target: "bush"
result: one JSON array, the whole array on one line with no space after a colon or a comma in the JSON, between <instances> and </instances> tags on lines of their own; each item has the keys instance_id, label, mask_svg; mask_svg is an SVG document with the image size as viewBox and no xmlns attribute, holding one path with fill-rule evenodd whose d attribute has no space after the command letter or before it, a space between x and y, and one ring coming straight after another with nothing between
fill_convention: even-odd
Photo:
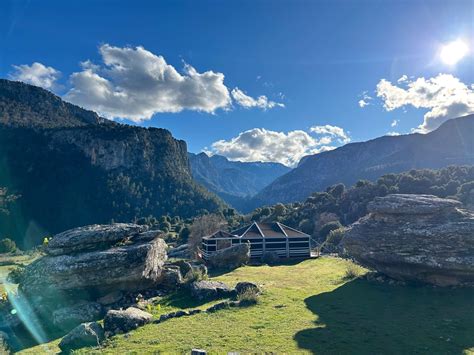
<instances>
[{"instance_id":1,"label":"bush","mask_svg":"<svg viewBox=\"0 0 474 355\"><path fill-rule=\"evenodd\" d=\"M341 223L338 221L333 221L326 224L321 228L320 232L320 236L321 240L326 240L327 237L332 230L334 230L338 229L342 227Z\"/></svg>"},{"instance_id":2,"label":"bush","mask_svg":"<svg viewBox=\"0 0 474 355\"><path fill-rule=\"evenodd\" d=\"M258 299L259 295L258 290L257 290L253 288L248 288L243 292L239 294L238 293L237 299L239 303L239 305L244 307L254 305L258 303Z\"/></svg>"},{"instance_id":3,"label":"bush","mask_svg":"<svg viewBox=\"0 0 474 355\"><path fill-rule=\"evenodd\" d=\"M0 240L0 254L3 253L12 253L16 251L17 249L16 245L14 241L8 238L7 238Z\"/></svg>"},{"instance_id":4,"label":"bush","mask_svg":"<svg viewBox=\"0 0 474 355\"><path fill-rule=\"evenodd\" d=\"M340 251L339 250L339 245L341 242L344 236L345 231L344 227L340 227L342 228L335 229L330 231L325 241L322 246L325 252L326 251L332 253Z\"/></svg>"},{"instance_id":5,"label":"bush","mask_svg":"<svg viewBox=\"0 0 474 355\"><path fill-rule=\"evenodd\" d=\"M7 281L10 283L17 284L21 283L24 276L25 268L23 267L16 267L15 269L11 270L7 277Z\"/></svg>"},{"instance_id":6,"label":"bush","mask_svg":"<svg viewBox=\"0 0 474 355\"><path fill-rule=\"evenodd\" d=\"M263 264L273 265L277 264L280 262L280 258L276 252L268 251L264 253L263 254L261 260Z\"/></svg>"},{"instance_id":7,"label":"bush","mask_svg":"<svg viewBox=\"0 0 474 355\"><path fill-rule=\"evenodd\" d=\"M345 280L351 280L359 277L360 273L360 272L357 266L353 264L350 264L346 269L343 278Z\"/></svg>"}]
</instances>

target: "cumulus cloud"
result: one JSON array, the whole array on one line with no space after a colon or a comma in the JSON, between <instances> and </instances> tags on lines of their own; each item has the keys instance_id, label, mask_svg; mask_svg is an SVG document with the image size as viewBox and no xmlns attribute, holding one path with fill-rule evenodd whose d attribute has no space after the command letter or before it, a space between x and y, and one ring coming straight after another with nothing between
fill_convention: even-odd
<instances>
[{"instance_id":1,"label":"cumulus cloud","mask_svg":"<svg viewBox=\"0 0 474 355\"><path fill-rule=\"evenodd\" d=\"M319 134L323 135L327 135L329 137L337 139L339 143L344 144L349 143L351 139L350 138L343 128L336 126L328 125L324 125L322 126L314 126L310 128L310 131Z\"/></svg>"},{"instance_id":2,"label":"cumulus cloud","mask_svg":"<svg viewBox=\"0 0 474 355\"><path fill-rule=\"evenodd\" d=\"M31 65L13 65L14 71L8 75L11 80L20 81L37 86L39 86L50 90L56 88L56 83L62 73L52 67L46 66L38 62L36 62Z\"/></svg>"},{"instance_id":3,"label":"cumulus cloud","mask_svg":"<svg viewBox=\"0 0 474 355\"><path fill-rule=\"evenodd\" d=\"M178 112L185 110L192 110L213 113L218 109L227 109L231 103L229 91L224 84L224 74L211 71L200 73L190 65L185 65L184 71L180 73L161 56L156 55L142 47L132 48L128 47L122 48L105 44L100 47L99 51L104 65L95 65L88 61L82 64L82 71L73 73L70 78L72 87L64 97L68 100L79 105L99 112L109 118L126 118L137 122L151 118L155 113Z\"/></svg>"},{"instance_id":4,"label":"cumulus cloud","mask_svg":"<svg viewBox=\"0 0 474 355\"><path fill-rule=\"evenodd\" d=\"M349 139L343 130L337 131L335 126L325 125L327 126L317 126L312 128L322 127L316 131L311 129L309 133L302 130L297 130L286 132L288 133L269 130L262 128L255 128L242 132L237 136L228 140L220 140L213 143L211 149L206 151L209 153L222 155L231 160L250 162L256 161L269 162L278 162L288 166L293 166L299 162L301 158L307 155L314 154L334 149L337 147L330 144L339 142L340 139ZM341 131L345 138L340 137Z\"/></svg>"},{"instance_id":5,"label":"cumulus cloud","mask_svg":"<svg viewBox=\"0 0 474 355\"><path fill-rule=\"evenodd\" d=\"M391 127L396 127L398 125L399 121L400 120L394 119L391 123Z\"/></svg>"},{"instance_id":6,"label":"cumulus cloud","mask_svg":"<svg viewBox=\"0 0 474 355\"><path fill-rule=\"evenodd\" d=\"M231 92L233 98L237 104L245 108L251 108L256 107L260 108L264 110L270 109L276 107L285 107L285 104L275 102L270 100L264 94L256 98L249 96L243 91L236 87Z\"/></svg>"},{"instance_id":7,"label":"cumulus cloud","mask_svg":"<svg viewBox=\"0 0 474 355\"><path fill-rule=\"evenodd\" d=\"M448 119L474 113L474 92L473 85L469 86L462 82L457 78L450 74L440 74L432 78L426 79L422 77L415 80L410 80L404 75L398 86L384 79L380 80L377 86L377 96L383 100L385 110L390 111L407 106L412 106L416 108L421 108L430 110L424 116L424 122L412 131L422 133L426 133L435 129Z\"/></svg>"}]
</instances>

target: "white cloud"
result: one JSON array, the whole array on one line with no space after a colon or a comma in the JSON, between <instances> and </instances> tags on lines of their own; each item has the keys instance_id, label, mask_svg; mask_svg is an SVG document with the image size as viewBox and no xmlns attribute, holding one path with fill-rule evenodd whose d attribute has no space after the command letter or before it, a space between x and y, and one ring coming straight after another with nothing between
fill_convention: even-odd
<instances>
[{"instance_id":1,"label":"white cloud","mask_svg":"<svg viewBox=\"0 0 474 355\"><path fill-rule=\"evenodd\" d=\"M345 144L350 142L350 138L343 128L336 126L328 125L324 125L322 126L314 126L310 128L310 131L319 134L327 135L330 137L336 138L341 144Z\"/></svg>"},{"instance_id":2,"label":"white cloud","mask_svg":"<svg viewBox=\"0 0 474 355\"><path fill-rule=\"evenodd\" d=\"M474 113L474 92L473 87L465 84L451 74L440 74L435 77L427 79L422 77L412 81L407 79L402 81L403 86L397 86L384 79L380 80L377 86L377 96L383 100L384 104L384 108L388 111L407 106L412 106L416 108L430 109L424 116L424 122L413 131L422 133L426 133L435 129L448 119Z\"/></svg>"},{"instance_id":3,"label":"white cloud","mask_svg":"<svg viewBox=\"0 0 474 355\"><path fill-rule=\"evenodd\" d=\"M402 83L407 81L408 80L408 76L404 74L404 75L401 76L397 81L398 83Z\"/></svg>"},{"instance_id":4,"label":"white cloud","mask_svg":"<svg viewBox=\"0 0 474 355\"><path fill-rule=\"evenodd\" d=\"M396 127L398 125L399 121L400 120L394 119L391 123L391 127Z\"/></svg>"},{"instance_id":5,"label":"white cloud","mask_svg":"<svg viewBox=\"0 0 474 355\"><path fill-rule=\"evenodd\" d=\"M52 67L45 66L41 63L36 62L31 65L14 65L14 71L8 75L11 80L20 81L47 89L54 89L56 85L56 81L58 80L61 74L60 72Z\"/></svg>"},{"instance_id":6,"label":"white cloud","mask_svg":"<svg viewBox=\"0 0 474 355\"><path fill-rule=\"evenodd\" d=\"M372 97L367 94L367 92L364 92L362 95L362 100L361 98L358 102L359 107L363 108L369 105L370 105L370 101L372 100Z\"/></svg>"},{"instance_id":7,"label":"white cloud","mask_svg":"<svg viewBox=\"0 0 474 355\"><path fill-rule=\"evenodd\" d=\"M389 136L397 136L402 135L398 132L394 131L389 131L391 132L388 132L384 135Z\"/></svg>"},{"instance_id":8,"label":"white cloud","mask_svg":"<svg viewBox=\"0 0 474 355\"><path fill-rule=\"evenodd\" d=\"M278 162L289 166L293 166L299 162L301 158L307 155L314 154L334 149L337 147L329 144L334 143L334 137L340 143L349 139L343 130L338 127L327 125L314 127L309 131L317 136L314 136L309 133L302 130L297 130L286 132L288 133L268 130L263 128L255 128L242 132L237 136L228 140L220 140L213 143L211 149L205 150L209 153L222 155L231 160L250 162L254 161L273 162Z\"/></svg>"},{"instance_id":9,"label":"white cloud","mask_svg":"<svg viewBox=\"0 0 474 355\"><path fill-rule=\"evenodd\" d=\"M285 104L275 102L270 100L264 95L262 95L257 98L253 98L249 96L244 92L237 87L232 90L231 95L232 93L232 97L236 102L236 103L245 108L251 108L256 107L260 108L264 110L270 109L276 107L285 107Z\"/></svg>"},{"instance_id":10,"label":"white cloud","mask_svg":"<svg viewBox=\"0 0 474 355\"><path fill-rule=\"evenodd\" d=\"M122 48L104 44L99 49L104 65L95 65L88 61L82 63L83 70L72 74L70 78L72 87L64 98L78 105L97 111L108 118L126 118L137 122L151 118L155 113L172 112L179 112L185 110L192 110L213 113L218 109L225 109L230 107L231 103L230 93L224 83L224 74L211 71L200 73L190 65L185 65L183 73L179 73L174 67L168 64L162 56L158 56L141 47L132 48L128 47Z\"/></svg>"}]
</instances>

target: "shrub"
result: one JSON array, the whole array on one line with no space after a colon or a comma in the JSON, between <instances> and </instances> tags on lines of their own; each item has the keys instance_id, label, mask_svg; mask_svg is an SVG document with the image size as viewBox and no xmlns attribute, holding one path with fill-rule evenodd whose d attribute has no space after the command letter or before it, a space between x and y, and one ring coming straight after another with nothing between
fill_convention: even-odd
<instances>
[{"instance_id":1,"label":"shrub","mask_svg":"<svg viewBox=\"0 0 474 355\"><path fill-rule=\"evenodd\" d=\"M325 240L331 231L334 230L338 229L342 227L341 223L338 221L333 221L326 224L321 228L320 232L320 236L321 240Z\"/></svg>"},{"instance_id":2,"label":"shrub","mask_svg":"<svg viewBox=\"0 0 474 355\"><path fill-rule=\"evenodd\" d=\"M7 281L10 283L17 284L21 283L24 276L25 267L17 267L12 270L9 273L7 277Z\"/></svg>"},{"instance_id":3,"label":"shrub","mask_svg":"<svg viewBox=\"0 0 474 355\"><path fill-rule=\"evenodd\" d=\"M259 295L258 290L257 290L253 288L248 288L243 292L239 294L238 293L237 299L239 303L239 305L244 307L254 305L258 303L258 299Z\"/></svg>"},{"instance_id":4,"label":"shrub","mask_svg":"<svg viewBox=\"0 0 474 355\"><path fill-rule=\"evenodd\" d=\"M339 246L344 236L345 231L344 227L340 227L342 228L335 229L330 231L325 241L322 246L325 252L326 251L331 253L338 252L339 250Z\"/></svg>"},{"instance_id":5,"label":"shrub","mask_svg":"<svg viewBox=\"0 0 474 355\"><path fill-rule=\"evenodd\" d=\"M8 238L6 238L1 240L0 241L0 253L12 253L16 251L17 249L16 245L14 241Z\"/></svg>"},{"instance_id":6,"label":"shrub","mask_svg":"<svg viewBox=\"0 0 474 355\"><path fill-rule=\"evenodd\" d=\"M345 280L351 280L356 278L359 277L360 273L360 272L357 266L353 264L350 264L346 269L343 278Z\"/></svg>"},{"instance_id":7,"label":"shrub","mask_svg":"<svg viewBox=\"0 0 474 355\"><path fill-rule=\"evenodd\" d=\"M274 265L279 263L280 262L280 258L276 252L272 251L267 251L262 255L261 259L262 263L270 265Z\"/></svg>"}]
</instances>

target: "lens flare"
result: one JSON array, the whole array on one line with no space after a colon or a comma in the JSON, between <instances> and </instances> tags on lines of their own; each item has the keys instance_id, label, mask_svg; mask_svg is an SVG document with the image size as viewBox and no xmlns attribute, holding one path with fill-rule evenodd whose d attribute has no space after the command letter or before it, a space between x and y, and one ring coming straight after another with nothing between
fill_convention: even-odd
<instances>
[{"instance_id":1,"label":"lens flare","mask_svg":"<svg viewBox=\"0 0 474 355\"><path fill-rule=\"evenodd\" d=\"M445 45L441 47L440 54L440 58L442 62L448 65L455 65L468 54L469 50L468 45L461 40L456 40Z\"/></svg>"}]
</instances>

